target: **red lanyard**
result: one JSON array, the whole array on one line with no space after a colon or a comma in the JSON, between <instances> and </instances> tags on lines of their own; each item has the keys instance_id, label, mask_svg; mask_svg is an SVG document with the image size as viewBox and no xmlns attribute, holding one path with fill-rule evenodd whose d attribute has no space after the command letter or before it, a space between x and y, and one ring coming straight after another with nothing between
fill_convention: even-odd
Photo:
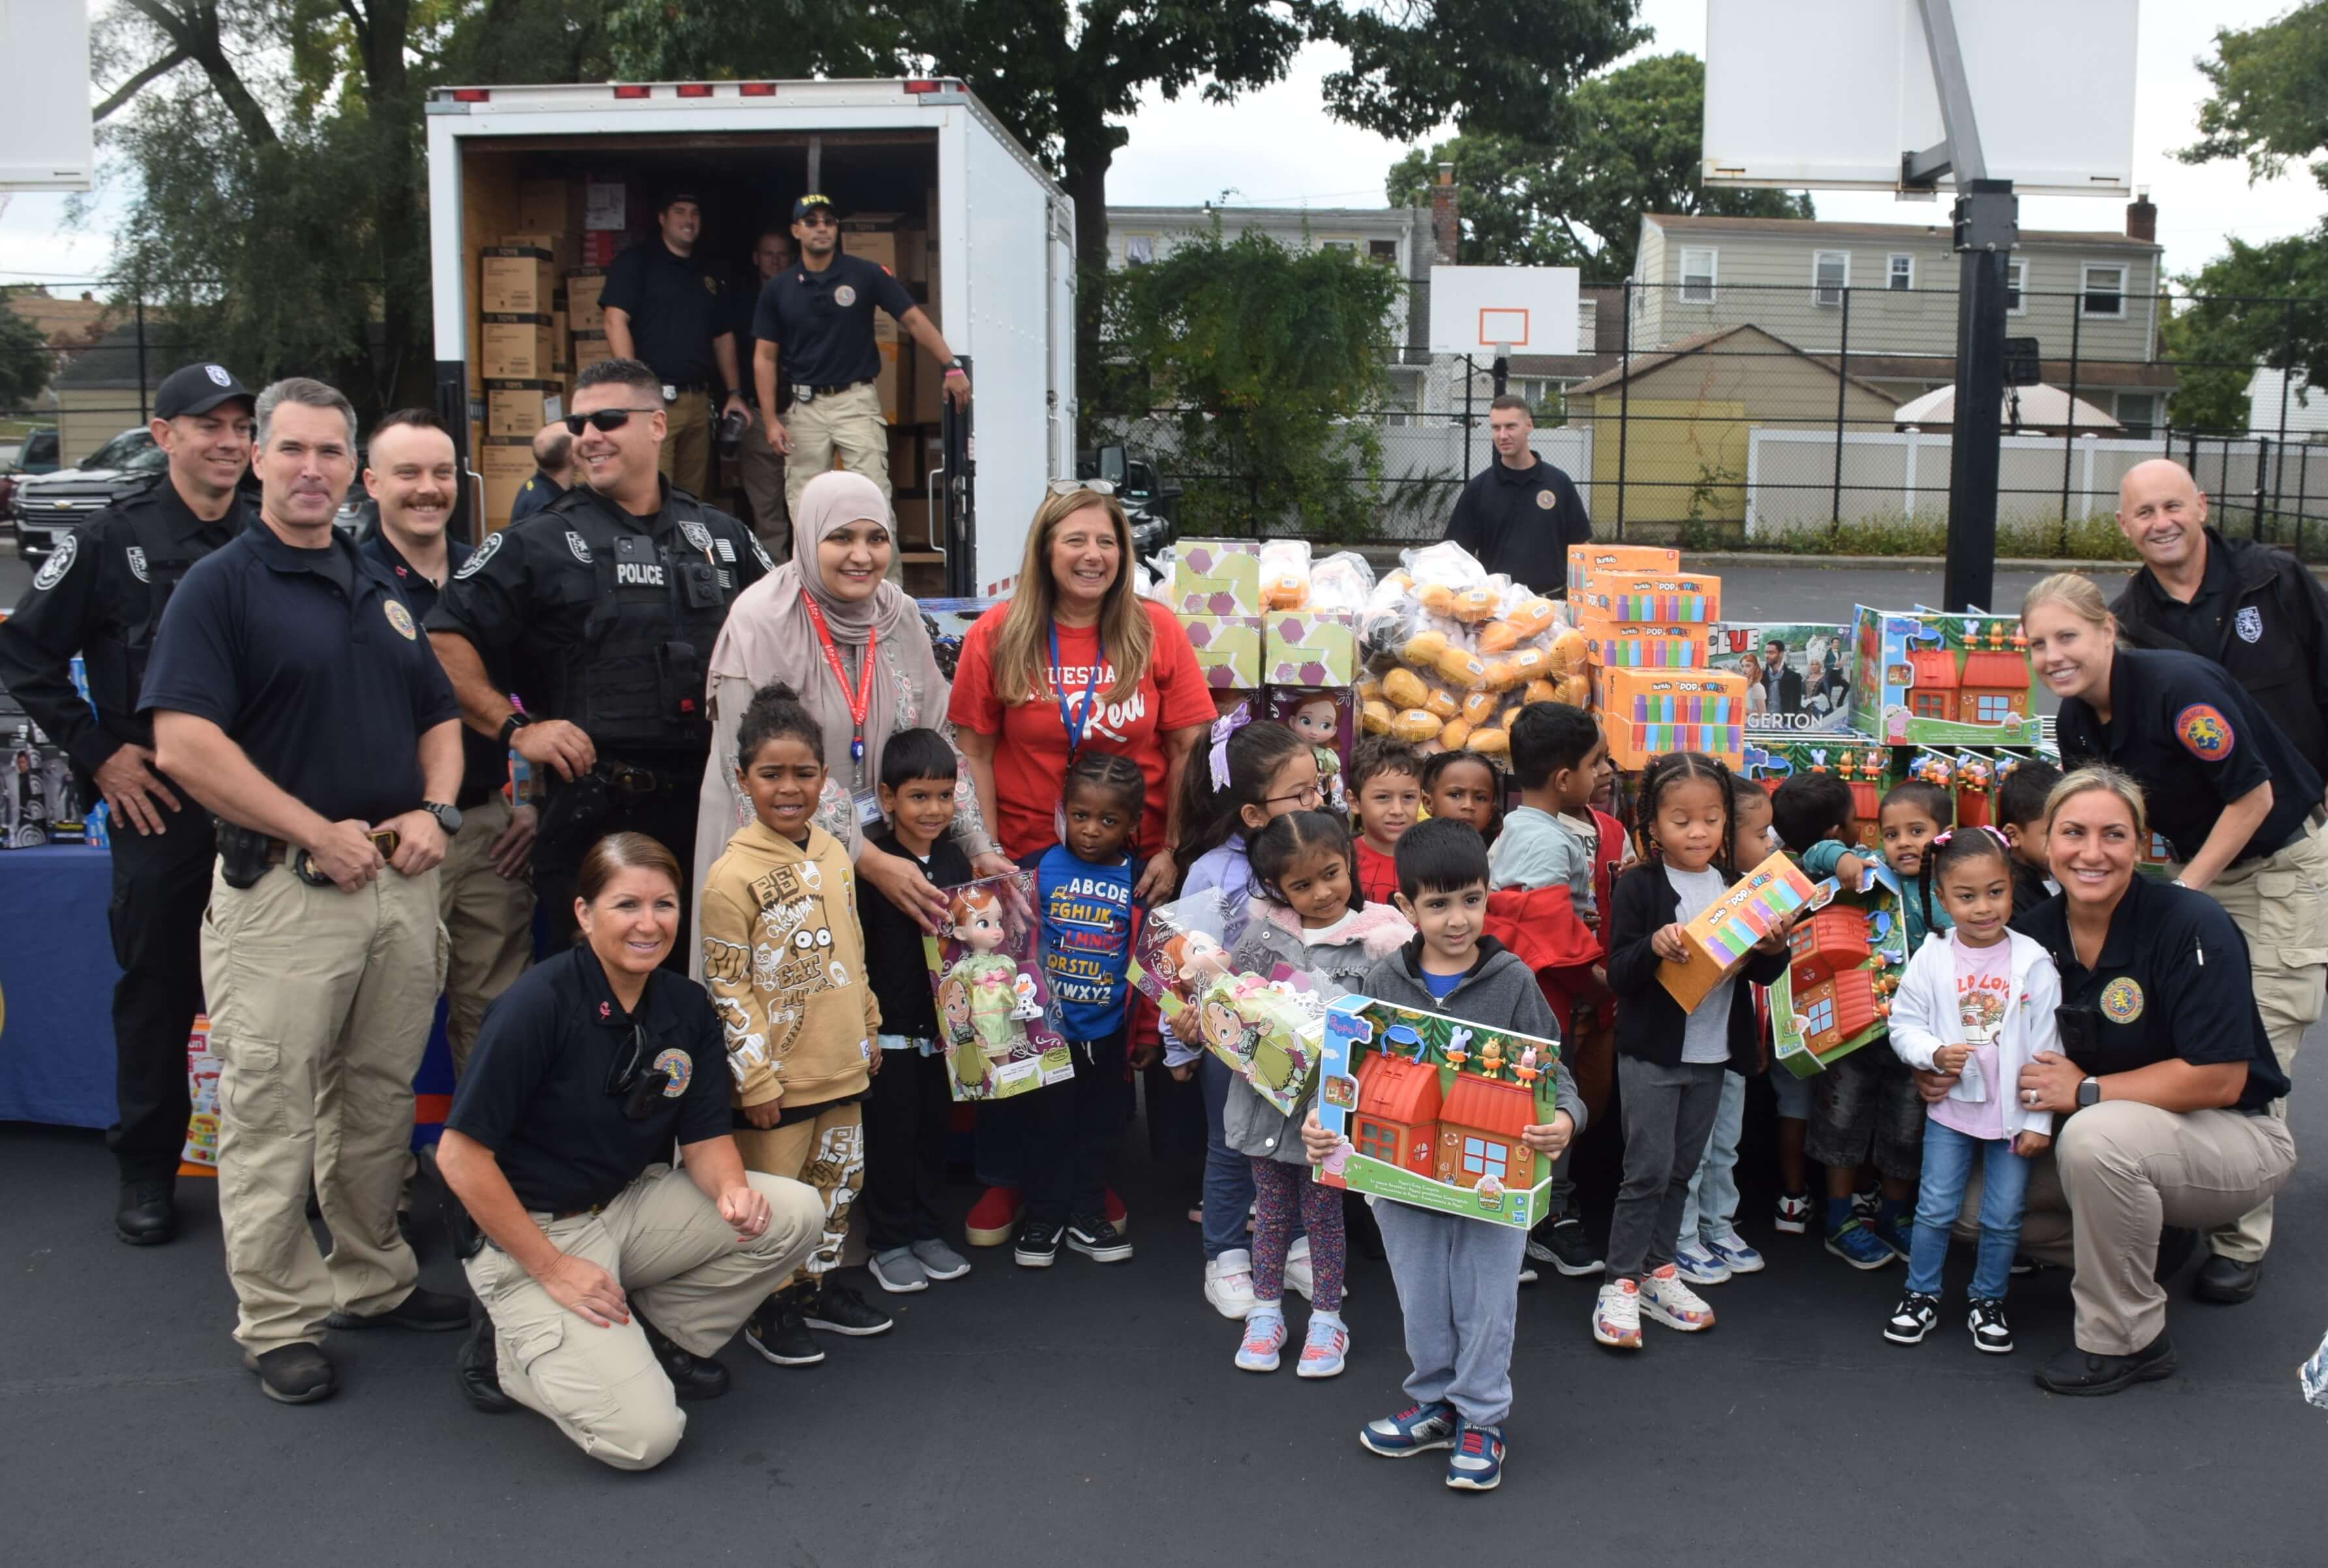
<instances>
[{"instance_id":1,"label":"red lanyard","mask_svg":"<svg viewBox=\"0 0 2328 1568\"><path fill-rule=\"evenodd\" d=\"M851 695L844 668L820 607L812 596L803 591L800 596L821 645L827 662L841 691L852 722L851 760L860 764L864 756L863 732L874 673L877 634L869 626L858 688Z\"/></svg>"}]
</instances>

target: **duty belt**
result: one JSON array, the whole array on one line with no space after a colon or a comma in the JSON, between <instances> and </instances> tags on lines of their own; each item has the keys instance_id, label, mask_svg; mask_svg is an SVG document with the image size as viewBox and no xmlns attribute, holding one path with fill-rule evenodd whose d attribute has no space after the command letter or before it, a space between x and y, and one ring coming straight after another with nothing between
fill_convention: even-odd
<instances>
[{"instance_id":1,"label":"duty belt","mask_svg":"<svg viewBox=\"0 0 2328 1568\"><path fill-rule=\"evenodd\" d=\"M872 384L865 380L848 383L827 386L795 384L791 389L795 403L807 403L821 396L831 396Z\"/></svg>"},{"instance_id":2,"label":"duty belt","mask_svg":"<svg viewBox=\"0 0 2328 1568\"><path fill-rule=\"evenodd\" d=\"M617 793L641 795L662 793L684 786L692 788L701 781L686 781L649 769L609 760L602 765L601 770L610 788Z\"/></svg>"}]
</instances>

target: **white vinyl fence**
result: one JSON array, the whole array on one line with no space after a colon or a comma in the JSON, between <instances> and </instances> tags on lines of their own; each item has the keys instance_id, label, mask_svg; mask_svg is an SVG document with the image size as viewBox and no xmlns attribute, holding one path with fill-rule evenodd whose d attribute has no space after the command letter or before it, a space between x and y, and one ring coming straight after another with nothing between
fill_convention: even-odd
<instances>
[{"instance_id":1,"label":"white vinyl fence","mask_svg":"<svg viewBox=\"0 0 2328 1568\"><path fill-rule=\"evenodd\" d=\"M1945 517L1948 511L1951 437L1912 431L1845 432L1841 440L1840 495L1837 492L1838 437L1834 430L1756 429L1749 434L1744 531L1750 540L1776 540L1794 532L1824 530L1839 514L1845 522L1886 518ZM2034 524L2112 512L2123 474L2139 461L2169 455L2164 439L2007 436L2001 442L1998 500L1999 524Z\"/></svg>"}]
</instances>

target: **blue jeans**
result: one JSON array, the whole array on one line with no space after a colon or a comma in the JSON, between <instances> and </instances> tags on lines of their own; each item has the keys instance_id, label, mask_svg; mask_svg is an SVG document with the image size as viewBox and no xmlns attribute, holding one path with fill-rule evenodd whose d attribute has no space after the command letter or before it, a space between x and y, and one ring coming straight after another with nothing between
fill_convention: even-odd
<instances>
[{"instance_id":1,"label":"blue jeans","mask_svg":"<svg viewBox=\"0 0 2328 1568\"><path fill-rule=\"evenodd\" d=\"M1714 1123L1688 1188L1677 1236L1677 1244L1691 1245L1732 1230L1740 1199L1734 1174L1742 1127L1745 1078L1738 1073L1725 1071Z\"/></svg>"},{"instance_id":2,"label":"blue jeans","mask_svg":"<svg viewBox=\"0 0 2328 1568\"><path fill-rule=\"evenodd\" d=\"M1975 1139L1936 1121L1928 1121L1924 1132L1921 1175L1906 1290L1938 1296L1950 1228L1959 1212L1970 1173L1976 1161L1981 1166L1983 1184L1978 1213L1979 1237L1971 1297L2001 1300L2005 1296L2011 1264L2017 1247L2026 1191L2033 1162L2014 1154L2010 1138L1995 1141Z\"/></svg>"},{"instance_id":3,"label":"blue jeans","mask_svg":"<svg viewBox=\"0 0 2328 1568\"><path fill-rule=\"evenodd\" d=\"M1249 1248L1245 1222L1256 1195L1249 1158L1229 1150L1225 1141L1224 1116L1225 1099L1236 1075L1225 1063L1207 1050L1199 1059L1197 1072L1203 1093L1206 1114L1206 1155L1203 1187L1203 1253L1208 1261L1228 1251Z\"/></svg>"}]
</instances>

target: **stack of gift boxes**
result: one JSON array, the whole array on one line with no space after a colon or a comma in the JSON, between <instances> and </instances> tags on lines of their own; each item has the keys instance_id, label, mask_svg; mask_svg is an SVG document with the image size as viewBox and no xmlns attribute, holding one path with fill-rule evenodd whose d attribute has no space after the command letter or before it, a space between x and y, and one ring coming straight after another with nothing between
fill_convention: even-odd
<instances>
[{"instance_id":1,"label":"stack of gift boxes","mask_svg":"<svg viewBox=\"0 0 2328 1568\"><path fill-rule=\"evenodd\" d=\"M1177 544L1167 600L1179 617L1222 712L1245 702L1254 715L1290 722L1305 709L1318 715L1330 705L1334 735L1326 742L1347 768L1355 727L1354 687L1358 671L1355 613L1335 610L1269 608L1262 577L1262 544L1245 540L1183 540Z\"/></svg>"},{"instance_id":2,"label":"stack of gift boxes","mask_svg":"<svg viewBox=\"0 0 2328 1568\"><path fill-rule=\"evenodd\" d=\"M1711 634L1720 614L1721 584L1713 576L1683 571L1677 550L1587 545L1570 547L1568 601L1587 640L1591 699L1603 728L1612 759L1620 770L1638 770L1665 752L1701 751L1737 766L1743 762L1746 682L1739 674L1710 669Z\"/></svg>"}]
</instances>

